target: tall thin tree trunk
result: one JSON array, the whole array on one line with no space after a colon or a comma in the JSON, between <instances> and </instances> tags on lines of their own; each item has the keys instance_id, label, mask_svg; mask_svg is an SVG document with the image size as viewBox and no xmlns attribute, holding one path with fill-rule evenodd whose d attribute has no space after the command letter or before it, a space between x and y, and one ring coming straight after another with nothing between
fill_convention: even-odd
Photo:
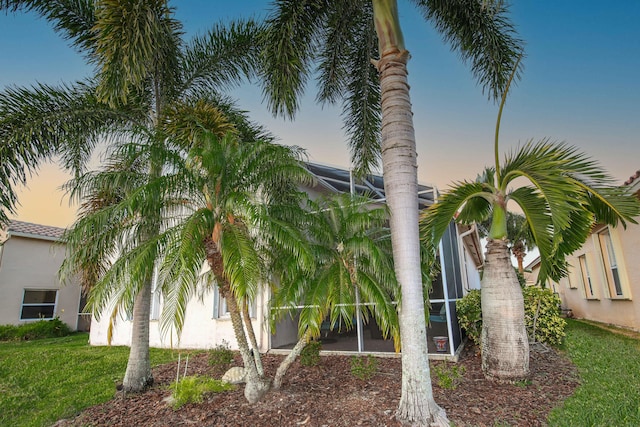
<instances>
[{"instance_id":1,"label":"tall thin tree trunk","mask_svg":"<svg viewBox=\"0 0 640 427\"><path fill-rule=\"evenodd\" d=\"M253 350L253 356L256 367L259 375L263 377L264 373L260 351L257 341L250 315L247 302L245 299L242 303L242 315L249 340Z\"/></svg>"},{"instance_id":2,"label":"tall thin tree trunk","mask_svg":"<svg viewBox=\"0 0 640 427\"><path fill-rule=\"evenodd\" d=\"M429 368L419 243L416 147L406 65L410 54L405 50L398 18L396 0L373 0L375 21L379 42L380 59L377 64L380 75L382 122L382 156L385 190L390 213L390 222L395 269L401 288L399 315L402 355L402 390L397 415L400 420L416 425L449 425L445 411L436 404L433 395Z\"/></svg>"},{"instance_id":3,"label":"tall thin tree trunk","mask_svg":"<svg viewBox=\"0 0 640 427\"><path fill-rule=\"evenodd\" d=\"M280 364L277 369L274 379L273 384L273 388L277 390L281 388L283 381L285 375L289 368L295 360L301 353L307 344L310 338L310 333L308 332L302 336L291 351L287 356Z\"/></svg>"},{"instance_id":4,"label":"tall thin tree trunk","mask_svg":"<svg viewBox=\"0 0 640 427\"><path fill-rule=\"evenodd\" d=\"M514 269L511 264L508 246L505 240L499 239L488 239L484 270L481 287L481 295L483 324L481 337L482 363L483 371L486 377L497 381L512 382L526 378L529 374L529 344L525 323L523 295Z\"/></svg>"},{"instance_id":5,"label":"tall thin tree trunk","mask_svg":"<svg viewBox=\"0 0 640 427\"><path fill-rule=\"evenodd\" d=\"M129 392L139 392L143 391L153 383L153 378L151 370L149 348L149 323L151 300L151 279L142 288L136 297L134 304L131 347L124 379L123 384L124 391Z\"/></svg>"}]
</instances>

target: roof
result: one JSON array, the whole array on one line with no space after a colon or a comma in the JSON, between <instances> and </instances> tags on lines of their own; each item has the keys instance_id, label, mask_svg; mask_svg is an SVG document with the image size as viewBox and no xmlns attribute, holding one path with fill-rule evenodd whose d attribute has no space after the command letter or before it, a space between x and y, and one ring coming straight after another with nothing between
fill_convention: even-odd
<instances>
[{"instance_id":1,"label":"roof","mask_svg":"<svg viewBox=\"0 0 640 427\"><path fill-rule=\"evenodd\" d=\"M32 223L14 220L9 223L8 232L8 236L9 238L13 236L18 237L23 237L53 241L60 241L65 230L64 228L55 227Z\"/></svg>"},{"instance_id":2,"label":"roof","mask_svg":"<svg viewBox=\"0 0 640 427\"><path fill-rule=\"evenodd\" d=\"M636 180L640 179L640 170L637 170L634 175L630 176L629 179L624 182L624 185L632 185Z\"/></svg>"},{"instance_id":3,"label":"roof","mask_svg":"<svg viewBox=\"0 0 640 427\"><path fill-rule=\"evenodd\" d=\"M343 193L351 192L351 171L331 166L314 163L306 163L307 168L318 181L320 185L332 191ZM362 178L354 178L354 193L361 195L365 195L371 198L375 201L384 202L386 198L384 187L384 181L382 176L370 174ZM433 204L435 189L433 186L418 184L418 192L420 207L422 209Z\"/></svg>"}]
</instances>

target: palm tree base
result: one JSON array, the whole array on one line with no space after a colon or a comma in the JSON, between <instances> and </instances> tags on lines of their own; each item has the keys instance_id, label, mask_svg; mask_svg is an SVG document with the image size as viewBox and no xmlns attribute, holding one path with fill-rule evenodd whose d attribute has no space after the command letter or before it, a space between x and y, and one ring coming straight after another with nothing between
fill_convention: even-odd
<instances>
[{"instance_id":1,"label":"palm tree base","mask_svg":"<svg viewBox=\"0 0 640 427\"><path fill-rule=\"evenodd\" d=\"M511 264L508 246L506 240L497 240L489 239L487 246L486 259L481 288L481 292L483 327L481 337L482 361L482 367L484 375L488 379L500 382L515 382L526 378L529 374L529 343L525 325L524 304L523 296L515 270Z\"/></svg>"}]
</instances>

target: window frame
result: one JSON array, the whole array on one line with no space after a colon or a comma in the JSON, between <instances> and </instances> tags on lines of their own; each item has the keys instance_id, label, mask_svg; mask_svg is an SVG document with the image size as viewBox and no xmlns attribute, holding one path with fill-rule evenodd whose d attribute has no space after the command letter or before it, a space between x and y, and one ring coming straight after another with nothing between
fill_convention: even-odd
<instances>
[{"instance_id":1,"label":"window frame","mask_svg":"<svg viewBox=\"0 0 640 427\"><path fill-rule=\"evenodd\" d=\"M622 266L618 255L616 249L616 245L613 238L613 234L610 227L606 226L596 231L595 236L600 255L599 259L602 269L603 280L606 285L609 299L628 299L628 292L625 292L626 288Z\"/></svg>"},{"instance_id":2,"label":"window frame","mask_svg":"<svg viewBox=\"0 0 640 427\"><path fill-rule=\"evenodd\" d=\"M590 270L589 265L588 259L586 253L578 256L579 273L579 277L582 284L582 288L585 294L585 298L589 300L597 300L598 298L595 293L594 289L593 276Z\"/></svg>"},{"instance_id":3,"label":"window frame","mask_svg":"<svg viewBox=\"0 0 640 427\"><path fill-rule=\"evenodd\" d=\"M31 288L23 288L23 297L21 303L19 320L27 322L33 321L46 320L51 320L56 317L59 295L59 289ZM25 298L28 292L55 292L55 297L53 303L48 302L32 303L25 303ZM23 316L25 307L52 307L51 317L32 317L24 318Z\"/></svg>"}]
</instances>

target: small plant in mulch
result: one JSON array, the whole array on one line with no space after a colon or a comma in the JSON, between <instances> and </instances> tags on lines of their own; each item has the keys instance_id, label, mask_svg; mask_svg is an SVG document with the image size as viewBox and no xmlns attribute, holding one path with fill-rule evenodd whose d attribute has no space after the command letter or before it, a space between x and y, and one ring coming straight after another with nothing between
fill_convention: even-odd
<instances>
[{"instance_id":1,"label":"small plant in mulch","mask_svg":"<svg viewBox=\"0 0 640 427\"><path fill-rule=\"evenodd\" d=\"M300 354L300 363L304 366L316 366L320 363L320 358L321 342L319 341L312 340L305 346Z\"/></svg>"},{"instance_id":2,"label":"small plant in mulch","mask_svg":"<svg viewBox=\"0 0 640 427\"><path fill-rule=\"evenodd\" d=\"M378 363L377 359L370 355L366 357L352 356L351 359L351 374L355 377L361 380L369 380L377 373L378 369Z\"/></svg>"},{"instance_id":3,"label":"small plant in mulch","mask_svg":"<svg viewBox=\"0 0 640 427\"><path fill-rule=\"evenodd\" d=\"M178 381L173 383L169 386L172 392L171 406L176 410L188 403L202 403L206 394L218 393L234 389L234 386L225 382L204 376L195 375L184 377Z\"/></svg>"},{"instance_id":4,"label":"small plant in mulch","mask_svg":"<svg viewBox=\"0 0 640 427\"><path fill-rule=\"evenodd\" d=\"M219 344L213 348L208 352L208 362L209 366L214 367L218 371L223 372L227 370L232 364L234 360L234 352L230 348L229 343L223 340L221 344Z\"/></svg>"},{"instance_id":5,"label":"small plant in mulch","mask_svg":"<svg viewBox=\"0 0 640 427\"><path fill-rule=\"evenodd\" d=\"M464 366L450 365L445 362L441 364L433 364L432 370L436 377L438 386L443 389L448 389L455 390L460 383L466 371Z\"/></svg>"}]
</instances>

